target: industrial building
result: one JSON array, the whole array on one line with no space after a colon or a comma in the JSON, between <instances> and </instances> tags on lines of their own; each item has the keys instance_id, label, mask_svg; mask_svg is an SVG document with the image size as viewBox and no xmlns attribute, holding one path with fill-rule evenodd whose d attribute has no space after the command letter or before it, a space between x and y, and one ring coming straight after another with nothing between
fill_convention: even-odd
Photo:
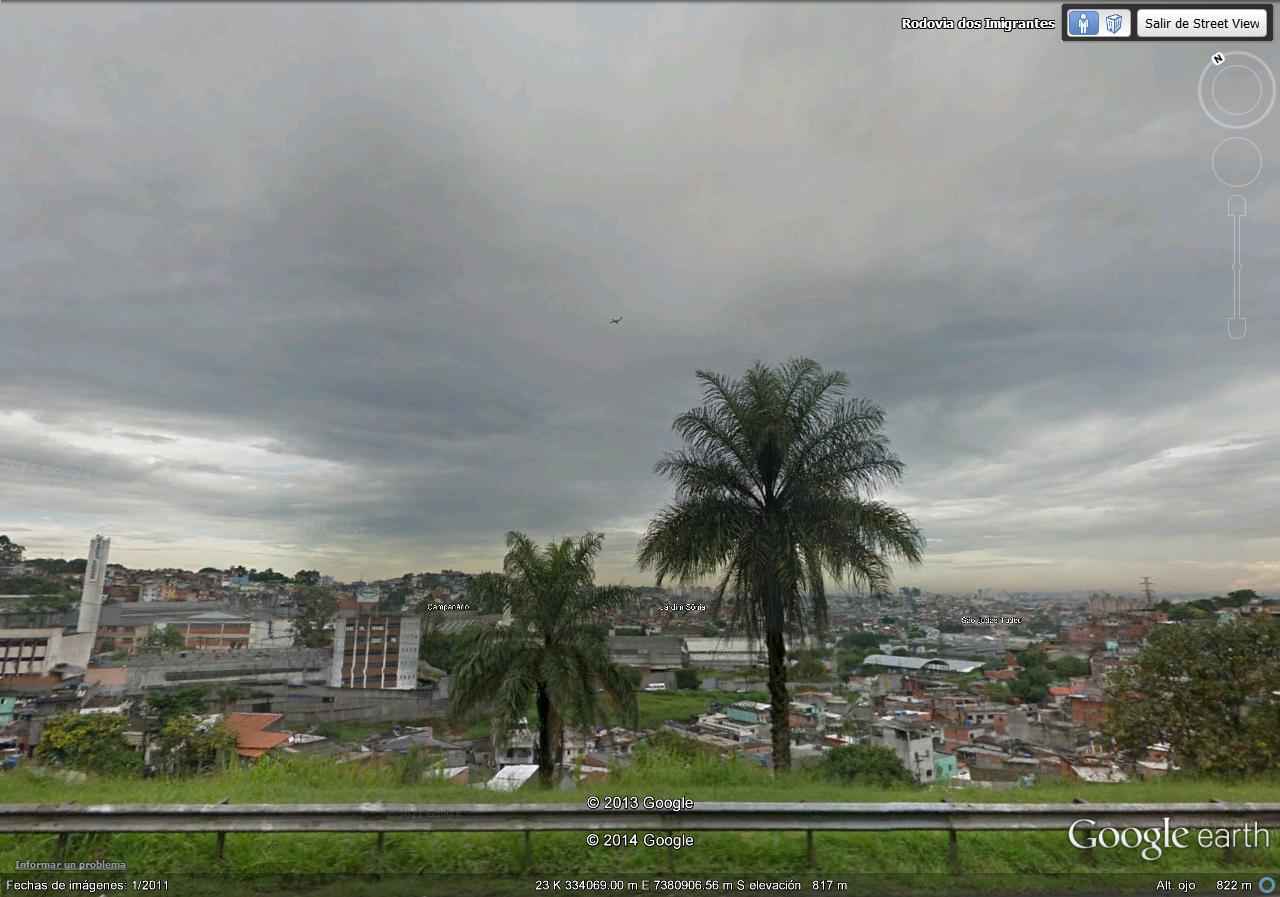
<instances>
[{"instance_id":1,"label":"industrial building","mask_svg":"<svg viewBox=\"0 0 1280 897\"><path fill-rule=\"evenodd\" d=\"M969 673L985 665L979 661L943 658L930 658L876 654L871 654L864 659L864 663L869 666L875 666L893 670L917 672L926 675L955 675Z\"/></svg>"}]
</instances>

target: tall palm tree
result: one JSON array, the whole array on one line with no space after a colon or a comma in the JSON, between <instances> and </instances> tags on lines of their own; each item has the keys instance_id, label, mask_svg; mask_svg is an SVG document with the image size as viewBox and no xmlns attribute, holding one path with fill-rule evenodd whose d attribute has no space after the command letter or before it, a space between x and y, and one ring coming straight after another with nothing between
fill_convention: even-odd
<instances>
[{"instance_id":1,"label":"tall palm tree","mask_svg":"<svg viewBox=\"0 0 1280 897\"><path fill-rule=\"evenodd\" d=\"M767 650L774 771L791 768L785 635L825 634L827 615L824 575L880 593L890 584L892 557L919 564L925 540L905 513L868 497L879 488L899 479L904 468L881 431L884 413L869 401L844 398L849 382L842 372L826 372L814 361L800 358L773 369L758 362L739 380L700 370L696 375L704 386L704 404L679 416L672 427L684 443L683 449L665 454L654 469L675 484L675 500L656 514L639 545L638 565L656 571L659 584L669 578L685 582L718 575L715 603L718 612L728 598L733 622L754 641L762 635Z\"/></svg>"},{"instance_id":2,"label":"tall palm tree","mask_svg":"<svg viewBox=\"0 0 1280 897\"><path fill-rule=\"evenodd\" d=\"M542 785L549 785L562 748L565 724L593 725L603 718L600 691L631 722L638 716L633 680L610 659L604 618L629 596L630 588L594 585L594 564L605 538L591 532L576 540L567 538L540 548L523 533L511 532L506 535L507 552L502 575L489 573L475 577L467 586L468 603L510 608L511 626L475 631L460 651L462 658L453 671L452 711L456 717L475 710L490 711L497 728L504 733L515 727L534 705L538 720L538 765Z\"/></svg>"}]
</instances>

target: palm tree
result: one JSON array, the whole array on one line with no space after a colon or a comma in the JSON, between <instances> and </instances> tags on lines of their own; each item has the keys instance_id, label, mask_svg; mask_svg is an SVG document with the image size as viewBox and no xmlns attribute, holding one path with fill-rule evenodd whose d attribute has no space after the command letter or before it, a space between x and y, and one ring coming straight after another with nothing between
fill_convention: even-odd
<instances>
[{"instance_id":1,"label":"palm tree","mask_svg":"<svg viewBox=\"0 0 1280 897\"><path fill-rule=\"evenodd\" d=\"M221 711L224 717L229 715L233 710L235 705L243 696L242 690L233 685L227 685L215 689L215 695Z\"/></svg>"},{"instance_id":2,"label":"palm tree","mask_svg":"<svg viewBox=\"0 0 1280 897\"><path fill-rule=\"evenodd\" d=\"M844 373L824 371L816 362L800 358L775 369L757 362L739 381L701 370L696 375L704 386L704 404L679 416L673 425L685 448L664 455L654 470L675 483L675 500L656 514L638 547L638 565L656 571L659 586L666 578L687 582L714 575L719 578L715 599L717 613L728 597L733 623L753 641L762 634L767 651L774 769L790 769L785 635L825 634L827 615L824 575L880 593L891 583L890 557L919 564L925 540L905 513L868 497L880 487L898 480L904 470L881 431L883 412L869 401L843 398L849 383Z\"/></svg>"},{"instance_id":3,"label":"palm tree","mask_svg":"<svg viewBox=\"0 0 1280 897\"><path fill-rule=\"evenodd\" d=\"M511 625L475 631L459 650L462 658L453 671L452 712L456 717L477 710L490 711L497 730L503 734L516 726L534 705L538 720L538 765L542 785L549 785L562 748L564 724L593 725L603 717L599 693L603 692L624 718L633 722L638 716L634 685L624 669L610 661L604 617L628 598L630 588L594 585L594 563L605 541L603 535L588 533L578 540L567 538L540 548L523 533L511 532L506 535L507 552L502 575L487 573L473 578L467 588L468 603L510 608Z\"/></svg>"}]
</instances>

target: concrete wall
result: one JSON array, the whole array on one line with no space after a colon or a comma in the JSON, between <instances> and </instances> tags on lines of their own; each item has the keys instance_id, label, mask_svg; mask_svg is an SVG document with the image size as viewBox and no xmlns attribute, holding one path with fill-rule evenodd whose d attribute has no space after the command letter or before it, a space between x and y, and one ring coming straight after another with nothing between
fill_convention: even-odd
<instances>
[{"instance_id":1,"label":"concrete wall","mask_svg":"<svg viewBox=\"0 0 1280 897\"><path fill-rule=\"evenodd\" d=\"M212 685L259 683L297 684L324 683L328 678L329 648L314 649L289 647L264 649L210 650L193 649L152 654L139 654L125 663L126 679L123 693L136 694L152 688L181 688L207 684Z\"/></svg>"},{"instance_id":2,"label":"concrete wall","mask_svg":"<svg viewBox=\"0 0 1280 897\"><path fill-rule=\"evenodd\" d=\"M447 715L448 682L444 680L435 687L411 690L332 688L325 686L292 686L270 685L254 688L236 704L237 711L283 713L287 725L300 726L320 723L409 721Z\"/></svg>"}]
</instances>

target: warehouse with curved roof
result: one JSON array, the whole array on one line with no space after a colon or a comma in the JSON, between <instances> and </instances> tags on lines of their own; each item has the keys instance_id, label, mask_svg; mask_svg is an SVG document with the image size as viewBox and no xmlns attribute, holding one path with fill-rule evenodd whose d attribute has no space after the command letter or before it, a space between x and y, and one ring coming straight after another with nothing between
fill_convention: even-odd
<instances>
[{"instance_id":1,"label":"warehouse with curved roof","mask_svg":"<svg viewBox=\"0 0 1280 897\"><path fill-rule=\"evenodd\" d=\"M951 675L968 673L983 666L983 662L967 660L942 658L930 658L873 654L863 659L866 665L882 667L893 670L919 672L936 675Z\"/></svg>"}]
</instances>

